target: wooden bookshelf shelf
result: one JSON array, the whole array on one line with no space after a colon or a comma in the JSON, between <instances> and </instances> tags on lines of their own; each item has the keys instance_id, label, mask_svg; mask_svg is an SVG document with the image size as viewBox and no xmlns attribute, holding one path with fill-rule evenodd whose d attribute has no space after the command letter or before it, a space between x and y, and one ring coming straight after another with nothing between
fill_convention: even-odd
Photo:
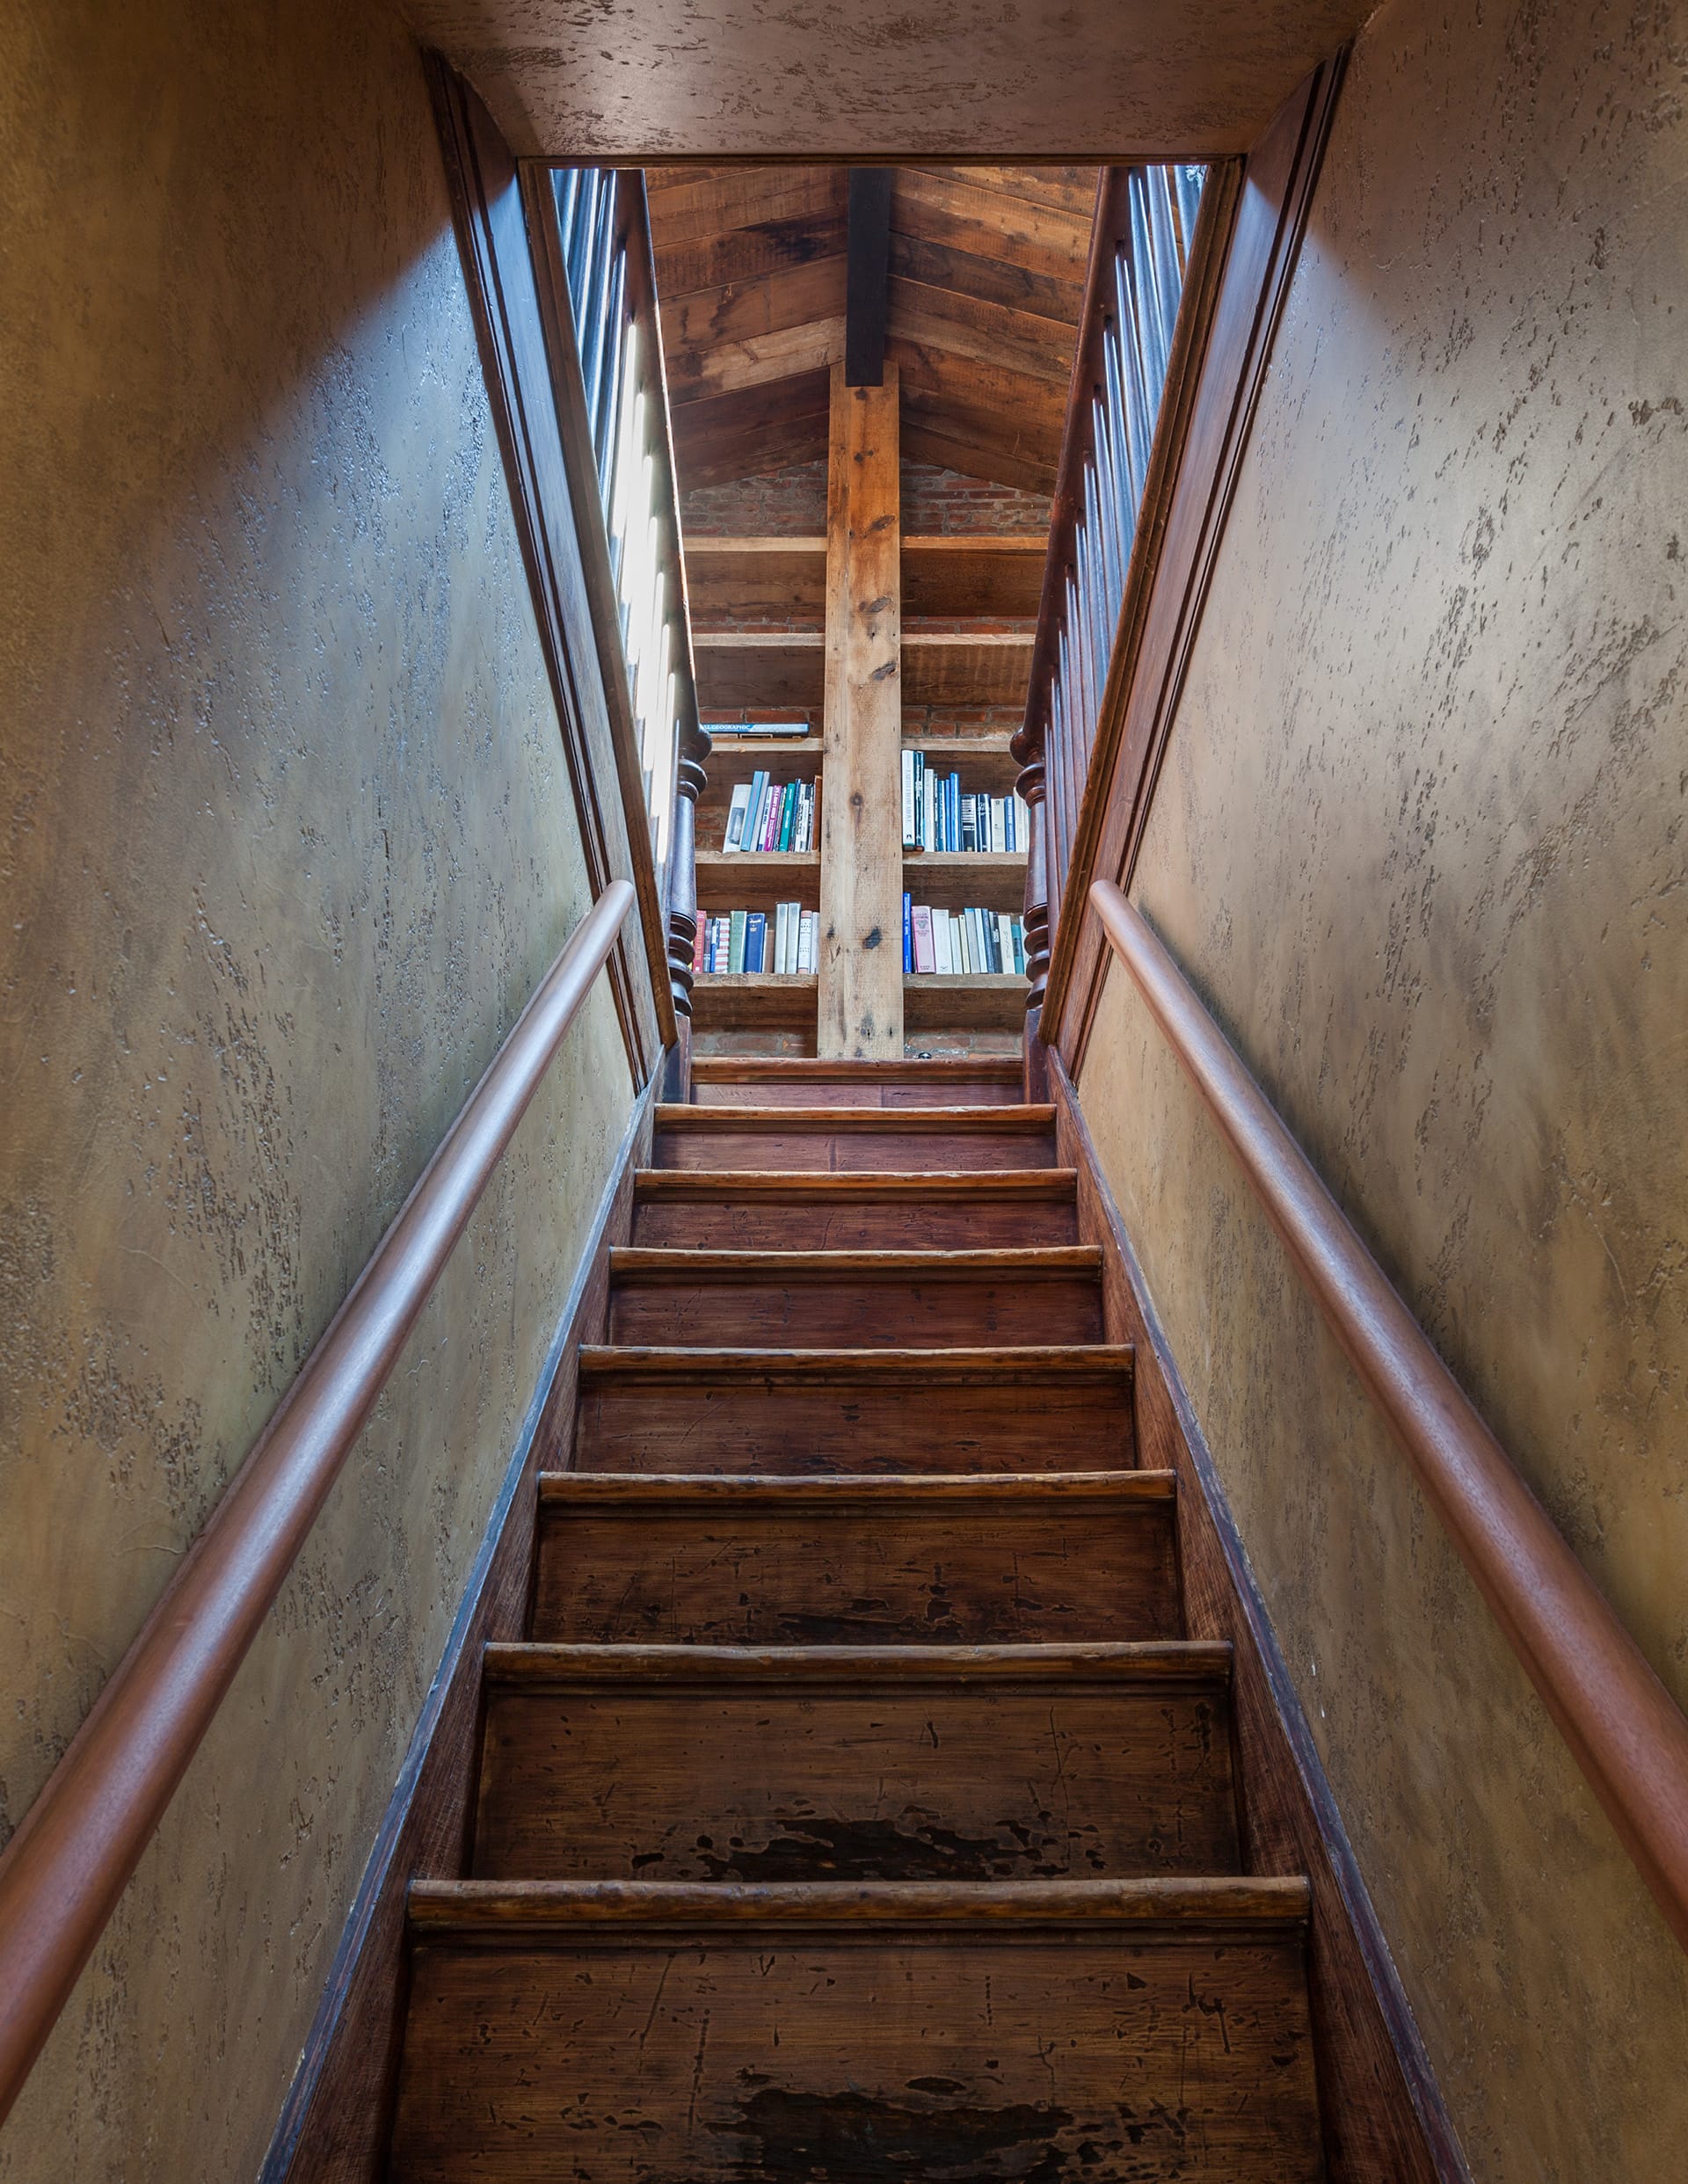
<instances>
[{"instance_id":1,"label":"wooden bookshelf shelf","mask_svg":"<svg viewBox=\"0 0 1688 2184\"><path fill-rule=\"evenodd\" d=\"M698 701L701 708L724 711L782 707L819 708L824 692L825 640L822 630L721 630L695 628L693 644Z\"/></svg>"},{"instance_id":2,"label":"wooden bookshelf shelf","mask_svg":"<svg viewBox=\"0 0 1688 2184\"><path fill-rule=\"evenodd\" d=\"M737 974L698 973L692 991L692 1021L695 1030L704 1032L757 1029L790 1030L806 1032L812 1044L818 1004L818 979L815 974L789 975L768 973Z\"/></svg>"},{"instance_id":3,"label":"wooden bookshelf shelf","mask_svg":"<svg viewBox=\"0 0 1688 2184\"><path fill-rule=\"evenodd\" d=\"M1024 1020L1028 981L1019 975L904 974L904 1013L906 1035L942 1030L1019 1030Z\"/></svg>"},{"instance_id":4,"label":"wooden bookshelf shelf","mask_svg":"<svg viewBox=\"0 0 1688 2184\"><path fill-rule=\"evenodd\" d=\"M705 710L727 710L789 706L819 708L824 696L825 638L821 630L700 630L693 631L698 701ZM1014 705L1023 703L1030 678L1033 630L928 631L905 624L902 643L902 695L907 704Z\"/></svg>"},{"instance_id":5,"label":"wooden bookshelf shelf","mask_svg":"<svg viewBox=\"0 0 1688 2184\"><path fill-rule=\"evenodd\" d=\"M903 888L917 902L953 911L974 906L1020 915L1023 905L1027 861L1025 854L938 853L905 850L903 859Z\"/></svg>"},{"instance_id":6,"label":"wooden bookshelf shelf","mask_svg":"<svg viewBox=\"0 0 1688 2184\"><path fill-rule=\"evenodd\" d=\"M757 770L767 770L773 777L782 782L794 778L807 782L818 777L823 749L819 735L802 739L724 739L715 743L705 766L710 793L749 781Z\"/></svg>"},{"instance_id":7,"label":"wooden bookshelf shelf","mask_svg":"<svg viewBox=\"0 0 1688 2184\"><path fill-rule=\"evenodd\" d=\"M819 904L820 860L819 852L789 853L731 853L717 850L700 850L695 856L698 906L706 914L719 915L736 908L767 911L775 902L798 900L805 908L815 909Z\"/></svg>"},{"instance_id":8,"label":"wooden bookshelf shelf","mask_svg":"<svg viewBox=\"0 0 1688 2184\"><path fill-rule=\"evenodd\" d=\"M1012 793L1022 768L1010 752L1008 737L955 737L907 733L903 739L904 749L919 752L928 768L943 775L959 772L966 793L988 793L996 797Z\"/></svg>"}]
</instances>

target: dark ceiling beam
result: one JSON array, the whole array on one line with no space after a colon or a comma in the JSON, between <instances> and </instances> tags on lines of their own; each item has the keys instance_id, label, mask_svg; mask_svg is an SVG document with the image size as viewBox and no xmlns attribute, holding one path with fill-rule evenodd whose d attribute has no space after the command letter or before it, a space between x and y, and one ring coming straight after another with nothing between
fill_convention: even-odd
<instances>
[{"instance_id":1,"label":"dark ceiling beam","mask_svg":"<svg viewBox=\"0 0 1688 2184\"><path fill-rule=\"evenodd\" d=\"M854 167L849 173L845 376L848 386L883 385L889 296L890 229L892 170L887 167Z\"/></svg>"}]
</instances>

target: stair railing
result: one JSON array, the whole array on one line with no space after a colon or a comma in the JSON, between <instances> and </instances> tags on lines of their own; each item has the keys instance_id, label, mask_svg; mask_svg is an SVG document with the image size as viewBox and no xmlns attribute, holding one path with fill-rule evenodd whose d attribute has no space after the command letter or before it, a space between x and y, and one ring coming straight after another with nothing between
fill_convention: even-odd
<instances>
[{"instance_id":1,"label":"stair railing","mask_svg":"<svg viewBox=\"0 0 1688 2184\"><path fill-rule=\"evenodd\" d=\"M1158 937L1116 885L1101 880L1088 892L1105 934L1225 1138L1339 1343L1408 1459L1418 1482L1681 1945L1688 1950L1688 1722L1354 1230Z\"/></svg>"},{"instance_id":2,"label":"stair railing","mask_svg":"<svg viewBox=\"0 0 1688 2184\"><path fill-rule=\"evenodd\" d=\"M631 884L612 880L541 982L144 1624L0 1858L0 2122L9 2111L301 1549L428 1297L568 1030L583 1006L637 898Z\"/></svg>"},{"instance_id":3,"label":"stair railing","mask_svg":"<svg viewBox=\"0 0 1688 2184\"><path fill-rule=\"evenodd\" d=\"M1151 475L1158 424L1205 171L1200 165L1158 164L1106 168L1102 175L1051 515L1051 533L1024 719L1011 748L1023 769L1016 790L1033 810L1036 846L1029 865L1025 906L1030 1010L1040 1008L1120 622L1139 522Z\"/></svg>"}]
</instances>

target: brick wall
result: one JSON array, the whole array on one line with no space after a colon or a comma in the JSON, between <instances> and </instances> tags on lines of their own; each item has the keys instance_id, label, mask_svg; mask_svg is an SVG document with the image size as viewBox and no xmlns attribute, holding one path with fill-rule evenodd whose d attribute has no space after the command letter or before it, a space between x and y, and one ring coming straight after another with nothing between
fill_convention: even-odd
<instances>
[{"instance_id":1,"label":"brick wall","mask_svg":"<svg viewBox=\"0 0 1688 2184\"><path fill-rule=\"evenodd\" d=\"M1045 535L1049 527L1051 496L969 476L934 465L905 461L902 466L902 528L906 534L929 535Z\"/></svg>"}]
</instances>

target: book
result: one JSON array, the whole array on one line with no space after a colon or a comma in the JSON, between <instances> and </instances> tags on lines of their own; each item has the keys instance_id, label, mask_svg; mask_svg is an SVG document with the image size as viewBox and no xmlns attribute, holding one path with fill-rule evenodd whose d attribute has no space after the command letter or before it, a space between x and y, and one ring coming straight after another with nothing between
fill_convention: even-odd
<instances>
[{"instance_id":1,"label":"book","mask_svg":"<svg viewBox=\"0 0 1688 2184\"><path fill-rule=\"evenodd\" d=\"M747 914L741 909L730 912L729 972L740 975L746 969L746 953Z\"/></svg>"},{"instance_id":2,"label":"book","mask_svg":"<svg viewBox=\"0 0 1688 2184\"><path fill-rule=\"evenodd\" d=\"M746 807L746 812L739 847L747 852L757 847L764 800L769 778L766 769L759 769L753 775Z\"/></svg>"},{"instance_id":3,"label":"book","mask_svg":"<svg viewBox=\"0 0 1688 2184\"><path fill-rule=\"evenodd\" d=\"M695 975L704 969L708 943L708 933L707 921L700 915L696 921L692 958L692 968Z\"/></svg>"},{"instance_id":4,"label":"book","mask_svg":"<svg viewBox=\"0 0 1688 2184\"><path fill-rule=\"evenodd\" d=\"M915 845L914 819L915 779L919 753L906 747L901 753L901 830L902 846L906 851Z\"/></svg>"},{"instance_id":5,"label":"book","mask_svg":"<svg viewBox=\"0 0 1688 2184\"><path fill-rule=\"evenodd\" d=\"M782 852L789 852L792 845L792 834L797 815L799 790L799 784L794 781L788 785L783 795L778 847Z\"/></svg>"},{"instance_id":6,"label":"book","mask_svg":"<svg viewBox=\"0 0 1688 2184\"><path fill-rule=\"evenodd\" d=\"M933 935L933 914L929 906L916 905L913 913L913 965L916 973L932 973L935 968Z\"/></svg>"},{"instance_id":7,"label":"book","mask_svg":"<svg viewBox=\"0 0 1688 2184\"><path fill-rule=\"evenodd\" d=\"M727 821L724 845L726 851L738 851L742 846L751 791L749 783L741 783L733 788Z\"/></svg>"},{"instance_id":8,"label":"book","mask_svg":"<svg viewBox=\"0 0 1688 2184\"><path fill-rule=\"evenodd\" d=\"M933 930L935 972L942 975L952 975L952 961L951 925L949 914L937 910L934 914Z\"/></svg>"},{"instance_id":9,"label":"book","mask_svg":"<svg viewBox=\"0 0 1688 2184\"><path fill-rule=\"evenodd\" d=\"M767 918L763 912L746 913L746 921L743 969L747 973L760 973L766 968L765 955L767 937Z\"/></svg>"}]
</instances>

